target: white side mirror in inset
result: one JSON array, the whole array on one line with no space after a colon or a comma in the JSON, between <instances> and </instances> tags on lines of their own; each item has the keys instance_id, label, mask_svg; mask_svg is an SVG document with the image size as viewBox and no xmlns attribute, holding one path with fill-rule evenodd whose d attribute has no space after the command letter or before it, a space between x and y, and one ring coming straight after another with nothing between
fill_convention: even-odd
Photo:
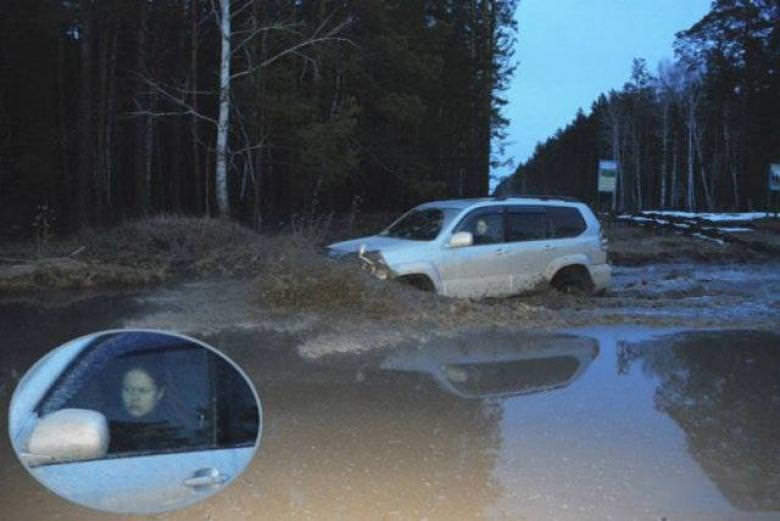
<instances>
[{"instance_id":1,"label":"white side mirror in inset","mask_svg":"<svg viewBox=\"0 0 780 521\"><path fill-rule=\"evenodd\" d=\"M20 457L25 464L32 467L43 464L60 463L101 458L106 455L109 443L109 429L106 417L96 411L77 409L61 409L46 416L38 421L29 439L26 452L20 453Z\"/></svg>"}]
</instances>

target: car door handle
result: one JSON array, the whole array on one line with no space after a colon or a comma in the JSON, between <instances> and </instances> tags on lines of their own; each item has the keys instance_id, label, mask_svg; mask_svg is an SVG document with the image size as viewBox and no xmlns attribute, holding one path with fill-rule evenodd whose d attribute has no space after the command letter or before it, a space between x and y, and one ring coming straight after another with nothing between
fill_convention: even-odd
<instances>
[{"instance_id":1,"label":"car door handle","mask_svg":"<svg viewBox=\"0 0 780 521\"><path fill-rule=\"evenodd\" d=\"M228 481L228 476L219 472L216 468L203 468L195 472L192 477L185 480L184 485L195 489L212 487L221 485Z\"/></svg>"},{"instance_id":2,"label":"car door handle","mask_svg":"<svg viewBox=\"0 0 780 521\"><path fill-rule=\"evenodd\" d=\"M502 248L500 248L495 251L495 254L498 256L504 255L506 252L507 251Z\"/></svg>"},{"instance_id":3,"label":"car door handle","mask_svg":"<svg viewBox=\"0 0 780 521\"><path fill-rule=\"evenodd\" d=\"M553 246L549 244L547 244L542 247L546 250L550 250L553 249Z\"/></svg>"}]
</instances>

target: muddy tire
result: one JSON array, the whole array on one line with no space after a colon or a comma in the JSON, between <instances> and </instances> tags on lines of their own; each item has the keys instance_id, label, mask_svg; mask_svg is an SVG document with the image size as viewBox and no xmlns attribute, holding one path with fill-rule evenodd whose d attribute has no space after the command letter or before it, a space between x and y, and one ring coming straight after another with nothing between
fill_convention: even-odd
<instances>
[{"instance_id":1,"label":"muddy tire","mask_svg":"<svg viewBox=\"0 0 780 521\"><path fill-rule=\"evenodd\" d=\"M423 275L407 275L398 278L397 280L403 284L414 288L422 291L433 292L435 291L435 287L432 282L427 276Z\"/></svg>"},{"instance_id":2,"label":"muddy tire","mask_svg":"<svg viewBox=\"0 0 780 521\"><path fill-rule=\"evenodd\" d=\"M554 289L562 293L576 295L591 295L593 292L593 284L588 271L584 266L569 266L559 271L552 279L551 284Z\"/></svg>"}]
</instances>

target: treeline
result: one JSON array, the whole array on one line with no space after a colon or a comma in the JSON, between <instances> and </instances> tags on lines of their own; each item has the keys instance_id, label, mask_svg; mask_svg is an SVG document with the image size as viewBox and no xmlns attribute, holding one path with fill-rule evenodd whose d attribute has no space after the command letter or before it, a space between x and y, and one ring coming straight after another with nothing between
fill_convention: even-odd
<instances>
[{"instance_id":1,"label":"treeline","mask_svg":"<svg viewBox=\"0 0 780 521\"><path fill-rule=\"evenodd\" d=\"M599 159L611 159L619 163L615 205L620 210L659 209L762 209L766 207L769 164L780 161L780 4L775 0L715 0L707 15L687 30L678 33L675 44L675 60L660 63L656 74L650 73L644 60L634 59L631 80L619 91L612 91L596 100L589 115L580 112L570 124L537 148L530 159L498 188L501 193L546 193L572 195L587 201L597 202L597 172Z\"/></svg>"},{"instance_id":2,"label":"treeline","mask_svg":"<svg viewBox=\"0 0 780 521\"><path fill-rule=\"evenodd\" d=\"M226 214L255 226L289 219L294 213L366 209L398 209L430 198L485 195L488 187L492 140L499 139L507 122L501 117L501 92L510 76L516 0L69 0L5 0L0 21L0 212L5 234L27 235L36 216L66 231L161 212L207 215Z\"/></svg>"}]
</instances>

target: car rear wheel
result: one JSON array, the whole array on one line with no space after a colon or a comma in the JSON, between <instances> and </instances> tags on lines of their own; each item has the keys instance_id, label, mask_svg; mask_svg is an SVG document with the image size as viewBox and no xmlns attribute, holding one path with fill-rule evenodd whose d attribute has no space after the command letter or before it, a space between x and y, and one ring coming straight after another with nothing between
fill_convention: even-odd
<instances>
[{"instance_id":1,"label":"car rear wheel","mask_svg":"<svg viewBox=\"0 0 780 521\"><path fill-rule=\"evenodd\" d=\"M588 271L584 266L569 266L559 271L552 279L551 284L553 288L562 293L578 295L590 295L593 291L593 284Z\"/></svg>"}]
</instances>

